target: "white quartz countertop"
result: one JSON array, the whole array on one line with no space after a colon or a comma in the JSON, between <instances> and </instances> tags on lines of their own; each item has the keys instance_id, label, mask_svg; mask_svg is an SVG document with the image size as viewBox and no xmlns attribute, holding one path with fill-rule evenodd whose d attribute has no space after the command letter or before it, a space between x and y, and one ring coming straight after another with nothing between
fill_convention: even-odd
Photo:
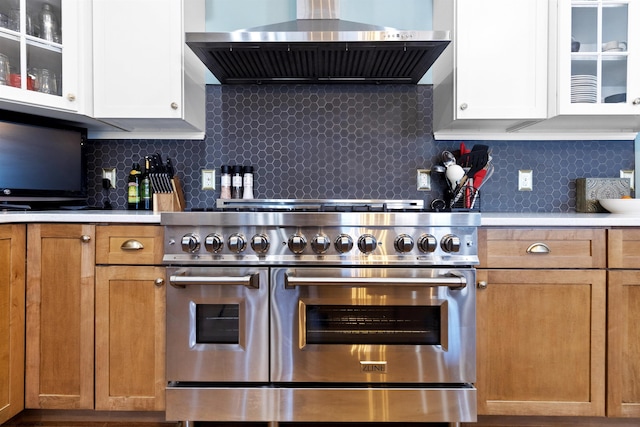
<instances>
[{"instance_id":1,"label":"white quartz countertop","mask_svg":"<svg viewBox=\"0 0 640 427\"><path fill-rule=\"evenodd\" d=\"M540 227L597 227L640 226L640 214L630 215L603 213L513 213L488 212L481 212L481 226Z\"/></svg>"},{"instance_id":2,"label":"white quartz countertop","mask_svg":"<svg viewBox=\"0 0 640 427\"><path fill-rule=\"evenodd\" d=\"M587 214L583 213L517 213L481 212L481 226L528 227L595 227L640 226L640 215L629 215L602 213ZM160 213L154 213L150 211L139 211L117 210L108 211L102 210L87 210L71 211L62 210L58 211L8 211L0 212L0 223L39 223L56 222L79 223L131 223L160 224Z\"/></svg>"},{"instance_id":3,"label":"white quartz countertop","mask_svg":"<svg viewBox=\"0 0 640 427\"><path fill-rule=\"evenodd\" d=\"M107 210L80 210L76 211L62 210L56 211L4 211L0 212L0 223L42 223L53 222L76 223L135 223L160 224L160 214L149 211Z\"/></svg>"}]
</instances>

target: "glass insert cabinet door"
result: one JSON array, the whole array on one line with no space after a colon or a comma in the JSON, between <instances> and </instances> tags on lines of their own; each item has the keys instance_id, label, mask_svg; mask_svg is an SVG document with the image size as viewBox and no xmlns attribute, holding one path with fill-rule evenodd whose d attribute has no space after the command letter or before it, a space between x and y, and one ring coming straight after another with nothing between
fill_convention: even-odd
<instances>
[{"instance_id":1,"label":"glass insert cabinet door","mask_svg":"<svg viewBox=\"0 0 640 427\"><path fill-rule=\"evenodd\" d=\"M559 0L559 44L558 48L559 66L558 84L561 109L563 105L572 112L601 114L626 112L640 114L639 68L637 57L640 53L638 30L634 28L636 22L630 22L630 17L638 17L640 8L637 1L631 0L612 1L608 0L581 0L567 1ZM639 108L631 109L634 105Z\"/></svg>"},{"instance_id":2,"label":"glass insert cabinet door","mask_svg":"<svg viewBox=\"0 0 640 427\"><path fill-rule=\"evenodd\" d=\"M63 86L70 76L62 75L67 71L63 65L69 59L78 60L74 57L67 58L73 51L70 45L77 45L75 23L69 18L75 15L66 13L72 3L67 0L1 0L0 5L0 97L38 104L67 107L59 100L71 91Z\"/></svg>"}]
</instances>

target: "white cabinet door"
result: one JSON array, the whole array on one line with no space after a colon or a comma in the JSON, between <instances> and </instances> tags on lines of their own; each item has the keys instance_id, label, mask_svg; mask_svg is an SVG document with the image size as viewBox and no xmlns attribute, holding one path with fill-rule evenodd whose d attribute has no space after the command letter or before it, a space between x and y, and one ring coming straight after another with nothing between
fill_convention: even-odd
<instances>
[{"instance_id":1,"label":"white cabinet door","mask_svg":"<svg viewBox=\"0 0 640 427\"><path fill-rule=\"evenodd\" d=\"M640 2L633 0L612 1L608 0L560 0L558 4L557 79L557 115L592 115L607 116L640 115L640 28L634 20L640 13Z\"/></svg>"},{"instance_id":2,"label":"white cabinet door","mask_svg":"<svg viewBox=\"0 0 640 427\"><path fill-rule=\"evenodd\" d=\"M472 137L488 139L501 138L512 130L547 118L548 96L548 83L549 9L547 0L434 0L433 30L451 30L452 43L433 65L434 97L433 128L436 139L458 139Z\"/></svg>"},{"instance_id":3,"label":"white cabinet door","mask_svg":"<svg viewBox=\"0 0 640 427\"><path fill-rule=\"evenodd\" d=\"M547 56L547 33L548 11L546 1L534 0L457 0L457 11L455 37L456 75L456 119L527 119L546 118Z\"/></svg>"},{"instance_id":4,"label":"white cabinet door","mask_svg":"<svg viewBox=\"0 0 640 427\"><path fill-rule=\"evenodd\" d=\"M191 73L185 67L193 65L183 58L192 53L184 43L185 23L197 21L204 27L204 3L200 0L94 0L94 116L130 131L171 129L192 130L202 130L204 119L204 66L200 63L201 70ZM185 91L193 88L200 92L195 95L200 101L200 111L195 112L199 119L191 123L187 103L193 101ZM199 16L189 16L188 8L201 7ZM196 83L185 81L195 75Z\"/></svg>"},{"instance_id":5,"label":"white cabinet door","mask_svg":"<svg viewBox=\"0 0 640 427\"><path fill-rule=\"evenodd\" d=\"M86 18L90 13L90 3L80 0L21 0L13 2L1 2L0 12L9 15L15 12L15 26L0 27L0 51L9 61L12 78L10 84L0 85L0 108L15 109L37 114L39 107L71 112L85 112L87 86L90 87L90 75L86 75L85 61L90 60L84 35L90 32ZM56 25L55 37L40 35L39 14L45 4ZM28 106L34 108L27 110L13 107Z\"/></svg>"}]
</instances>

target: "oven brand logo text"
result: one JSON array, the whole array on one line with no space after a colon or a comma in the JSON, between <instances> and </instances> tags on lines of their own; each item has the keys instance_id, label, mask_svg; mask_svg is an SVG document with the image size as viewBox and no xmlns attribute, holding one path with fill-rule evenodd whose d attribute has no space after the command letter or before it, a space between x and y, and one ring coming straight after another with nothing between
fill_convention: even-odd
<instances>
[{"instance_id":1,"label":"oven brand logo text","mask_svg":"<svg viewBox=\"0 0 640 427\"><path fill-rule=\"evenodd\" d=\"M366 373L387 373L387 361L360 361L361 368L361 372Z\"/></svg>"}]
</instances>

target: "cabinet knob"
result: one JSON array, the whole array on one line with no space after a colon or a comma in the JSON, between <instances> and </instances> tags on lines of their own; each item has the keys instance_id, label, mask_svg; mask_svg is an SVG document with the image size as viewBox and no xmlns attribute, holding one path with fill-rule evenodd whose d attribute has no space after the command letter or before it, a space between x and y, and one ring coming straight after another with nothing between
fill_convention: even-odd
<instances>
[{"instance_id":1,"label":"cabinet knob","mask_svg":"<svg viewBox=\"0 0 640 427\"><path fill-rule=\"evenodd\" d=\"M155 286L160 287L164 285L165 281L163 278L156 278L154 281Z\"/></svg>"},{"instance_id":2,"label":"cabinet knob","mask_svg":"<svg viewBox=\"0 0 640 427\"><path fill-rule=\"evenodd\" d=\"M91 236L87 235L82 235L80 239L82 243L87 243L91 241Z\"/></svg>"},{"instance_id":3,"label":"cabinet knob","mask_svg":"<svg viewBox=\"0 0 640 427\"><path fill-rule=\"evenodd\" d=\"M178 104L176 102L172 102L171 104L171 108L174 110L177 110L178 108Z\"/></svg>"},{"instance_id":4,"label":"cabinet knob","mask_svg":"<svg viewBox=\"0 0 640 427\"><path fill-rule=\"evenodd\" d=\"M73 102L77 101L76 100L76 95L71 93L70 93L66 95L68 96L67 97L68 101Z\"/></svg>"},{"instance_id":5,"label":"cabinet knob","mask_svg":"<svg viewBox=\"0 0 640 427\"><path fill-rule=\"evenodd\" d=\"M464 103L463 102L460 106L460 110L464 110L463 111L467 109L468 108L468 104Z\"/></svg>"},{"instance_id":6,"label":"cabinet knob","mask_svg":"<svg viewBox=\"0 0 640 427\"><path fill-rule=\"evenodd\" d=\"M489 284L485 281L479 281L477 285L478 288L481 289L486 289L488 285Z\"/></svg>"},{"instance_id":7,"label":"cabinet knob","mask_svg":"<svg viewBox=\"0 0 640 427\"><path fill-rule=\"evenodd\" d=\"M637 98L633 100L632 103L634 105L640 105L640 98Z\"/></svg>"}]
</instances>

